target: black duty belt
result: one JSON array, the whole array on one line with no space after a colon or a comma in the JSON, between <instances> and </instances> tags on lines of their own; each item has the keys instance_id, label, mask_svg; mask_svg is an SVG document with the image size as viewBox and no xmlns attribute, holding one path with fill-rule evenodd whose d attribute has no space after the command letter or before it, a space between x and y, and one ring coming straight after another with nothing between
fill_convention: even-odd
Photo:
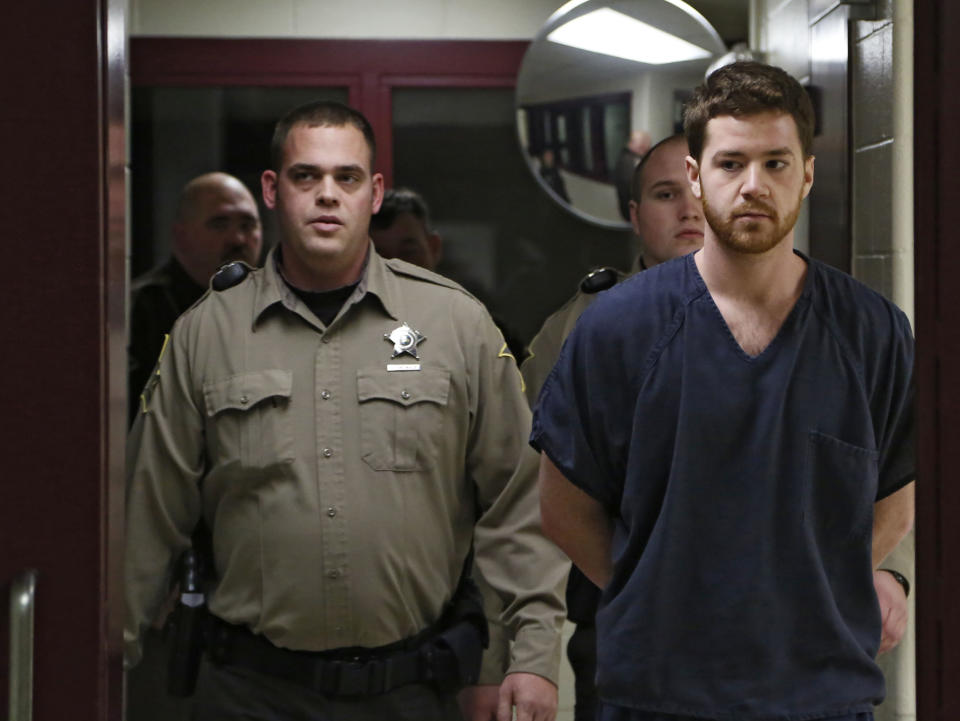
<instances>
[{"instance_id":1,"label":"black duty belt","mask_svg":"<svg viewBox=\"0 0 960 721\"><path fill-rule=\"evenodd\" d=\"M409 639L376 649L340 649L320 652L298 651L281 648L245 627L227 623L211 615L212 622L208 639L207 652L212 662L219 665L236 666L296 683L327 695L350 696L380 694L411 683L433 683L449 689L476 682L475 670L463 676L464 663L457 655L465 644L482 652L483 634L471 621L462 621L440 633L429 629Z\"/></svg>"}]
</instances>

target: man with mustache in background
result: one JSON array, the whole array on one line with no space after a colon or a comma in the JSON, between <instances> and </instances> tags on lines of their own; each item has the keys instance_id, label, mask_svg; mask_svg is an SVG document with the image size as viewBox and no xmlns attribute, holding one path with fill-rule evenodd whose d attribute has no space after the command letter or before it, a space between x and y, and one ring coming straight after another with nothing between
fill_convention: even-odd
<instances>
[{"instance_id":1,"label":"man with mustache in background","mask_svg":"<svg viewBox=\"0 0 960 721\"><path fill-rule=\"evenodd\" d=\"M530 442L542 452L540 478L544 529L604 592L597 612L600 721L687 721L692 719L868 721L885 690L875 655L898 640L886 620L902 589L879 565L911 527L913 512L913 339L907 318L893 304L857 281L793 250L794 223L814 178L812 105L803 88L783 70L759 63L739 62L717 69L697 91L685 111L688 179L707 219L703 250L640 274L606 293L584 313L540 395Z\"/></svg>"},{"instance_id":2,"label":"man with mustache in background","mask_svg":"<svg viewBox=\"0 0 960 721\"><path fill-rule=\"evenodd\" d=\"M225 263L239 259L254 268L259 262L262 246L262 228L256 202L242 181L227 173L213 171L194 178L182 188L173 229L171 257L162 265L135 279L131 284L128 386L131 423L139 405L139 396L158 357L164 339L177 317L198 300L207 289L214 273Z\"/></svg>"}]
</instances>

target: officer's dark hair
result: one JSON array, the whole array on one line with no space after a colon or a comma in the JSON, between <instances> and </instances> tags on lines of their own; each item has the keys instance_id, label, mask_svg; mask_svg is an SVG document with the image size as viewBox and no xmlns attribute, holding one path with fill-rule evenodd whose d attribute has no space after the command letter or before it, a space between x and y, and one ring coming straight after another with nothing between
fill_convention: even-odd
<instances>
[{"instance_id":1,"label":"officer's dark hair","mask_svg":"<svg viewBox=\"0 0 960 721\"><path fill-rule=\"evenodd\" d=\"M429 208L423 197L414 190L407 188L393 188L386 191L379 211L371 217L371 227L378 230L383 230L392 226L398 216L404 213L408 213L419 219L427 233L431 232L431 228Z\"/></svg>"},{"instance_id":2,"label":"officer's dark hair","mask_svg":"<svg viewBox=\"0 0 960 721\"><path fill-rule=\"evenodd\" d=\"M295 108L282 117L276 124L271 143L271 164L274 171L279 172L282 166L284 146L290 130L297 125L305 125L309 127L336 127L353 126L362 132L370 151L370 165L371 173L375 164L376 146L372 126L362 113L339 102L322 100L305 104Z\"/></svg>"},{"instance_id":3,"label":"officer's dark hair","mask_svg":"<svg viewBox=\"0 0 960 721\"><path fill-rule=\"evenodd\" d=\"M631 199L638 204L640 203L643 189L642 185L643 181L642 176L646 165L648 161L658 149L672 142L679 141L684 141L684 134L677 133L661 140L651 147L643 156L635 168L632 176L630 189L631 193Z\"/></svg>"},{"instance_id":4,"label":"officer's dark hair","mask_svg":"<svg viewBox=\"0 0 960 721\"><path fill-rule=\"evenodd\" d=\"M781 68L754 61L739 61L715 70L694 92L684 111L684 129L691 156L699 162L706 142L706 128L709 120L719 116L745 117L771 111L789 114L795 121L804 158L811 157L815 118L811 99L798 81Z\"/></svg>"}]
</instances>

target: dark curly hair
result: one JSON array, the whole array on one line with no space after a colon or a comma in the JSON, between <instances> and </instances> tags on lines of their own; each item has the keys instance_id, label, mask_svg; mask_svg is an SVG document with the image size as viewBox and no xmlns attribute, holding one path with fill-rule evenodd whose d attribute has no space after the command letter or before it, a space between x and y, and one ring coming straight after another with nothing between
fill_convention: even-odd
<instances>
[{"instance_id":1,"label":"dark curly hair","mask_svg":"<svg viewBox=\"0 0 960 721\"><path fill-rule=\"evenodd\" d=\"M739 61L716 69L694 93L684 110L684 129L691 156L699 162L706 142L706 128L709 120L719 116L730 115L738 118L773 111L791 115L795 121L804 157L812 156L812 145L815 122L813 106L807 93L798 81L781 68L754 61Z\"/></svg>"}]
</instances>

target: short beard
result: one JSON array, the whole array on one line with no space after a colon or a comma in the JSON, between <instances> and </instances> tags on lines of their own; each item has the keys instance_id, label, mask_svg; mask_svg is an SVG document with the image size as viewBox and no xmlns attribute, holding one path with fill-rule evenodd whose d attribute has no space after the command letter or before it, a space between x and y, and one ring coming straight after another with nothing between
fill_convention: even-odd
<instances>
[{"instance_id":1,"label":"short beard","mask_svg":"<svg viewBox=\"0 0 960 721\"><path fill-rule=\"evenodd\" d=\"M705 194L702 199L705 219L721 245L732 251L745 254L763 254L777 246L795 225L800 212L803 196L801 191L796 203L782 219L771 206L759 203L744 204L735 208L726 218L711 207ZM761 222L739 222L739 228L734 213L738 214L752 210L759 211L769 216L772 223L771 229L765 232L761 230Z\"/></svg>"}]
</instances>

